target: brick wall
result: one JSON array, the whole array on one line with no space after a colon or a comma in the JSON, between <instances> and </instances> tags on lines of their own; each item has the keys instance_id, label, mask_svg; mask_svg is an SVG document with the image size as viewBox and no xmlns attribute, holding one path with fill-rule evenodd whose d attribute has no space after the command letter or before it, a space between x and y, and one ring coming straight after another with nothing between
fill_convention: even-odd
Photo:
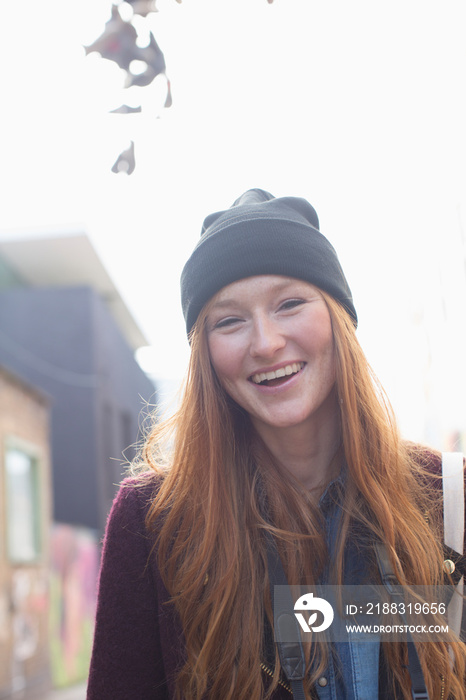
<instances>
[{"instance_id":1,"label":"brick wall","mask_svg":"<svg viewBox=\"0 0 466 700\"><path fill-rule=\"evenodd\" d=\"M16 692L24 699L41 698L50 684L48 632L49 604L49 573L52 494L51 485L49 423L48 398L0 366L0 698L10 698ZM15 470L11 468L11 451L30 459L33 503L27 503L28 492L14 487ZM20 548L22 532L18 532L18 519L23 511L33 517L36 548L32 553ZM22 481L21 462L16 473ZM17 530L12 541L12 524Z\"/></svg>"}]
</instances>

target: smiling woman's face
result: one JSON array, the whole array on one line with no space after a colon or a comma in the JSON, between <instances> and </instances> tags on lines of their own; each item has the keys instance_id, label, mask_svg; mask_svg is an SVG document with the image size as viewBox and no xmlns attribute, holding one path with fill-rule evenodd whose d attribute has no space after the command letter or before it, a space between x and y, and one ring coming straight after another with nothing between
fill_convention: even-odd
<instances>
[{"instance_id":1,"label":"smiling woman's face","mask_svg":"<svg viewBox=\"0 0 466 700\"><path fill-rule=\"evenodd\" d=\"M335 412L335 362L333 336L329 311L319 290L308 282L276 275L261 275L240 280L225 287L212 299L207 317L207 333L211 362L223 388L249 415L258 432L264 436L270 428L275 429L316 425Z\"/></svg>"}]
</instances>

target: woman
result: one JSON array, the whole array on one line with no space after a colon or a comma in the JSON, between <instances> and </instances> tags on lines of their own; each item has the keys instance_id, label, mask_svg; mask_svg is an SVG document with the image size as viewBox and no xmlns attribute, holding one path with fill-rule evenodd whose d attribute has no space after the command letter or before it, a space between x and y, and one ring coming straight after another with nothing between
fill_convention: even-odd
<instances>
[{"instance_id":1,"label":"woman","mask_svg":"<svg viewBox=\"0 0 466 700\"><path fill-rule=\"evenodd\" d=\"M305 680L286 679L286 645L275 644L272 604L276 583L380 584L393 571L401 584L434 585L444 582L439 455L401 441L388 405L375 382L355 336L357 317L350 290L334 250L319 230L317 214L306 200L291 197L277 198L261 190L249 190L227 210L206 218L200 241L185 266L181 279L182 305L191 345L190 365L184 396L176 415L168 422L155 424L143 450L143 473L122 484L109 518L103 555L94 647L87 700L147 699L274 700L295 697L331 699L411 698L419 683L430 693L416 697L464 699L466 647L454 639L425 644L397 643L317 643L300 645ZM381 570L377 547L386 554L387 571ZM417 677L411 654L420 660Z\"/></svg>"}]
</instances>

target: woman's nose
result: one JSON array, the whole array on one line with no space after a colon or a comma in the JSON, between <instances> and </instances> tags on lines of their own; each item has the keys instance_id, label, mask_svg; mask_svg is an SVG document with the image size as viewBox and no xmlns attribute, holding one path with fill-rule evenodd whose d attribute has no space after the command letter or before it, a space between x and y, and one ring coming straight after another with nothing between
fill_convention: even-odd
<instances>
[{"instance_id":1,"label":"woman's nose","mask_svg":"<svg viewBox=\"0 0 466 700\"><path fill-rule=\"evenodd\" d=\"M279 350L284 347L286 341L278 324L268 317L262 317L254 320L251 339L250 352L253 357L271 357Z\"/></svg>"}]
</instances>

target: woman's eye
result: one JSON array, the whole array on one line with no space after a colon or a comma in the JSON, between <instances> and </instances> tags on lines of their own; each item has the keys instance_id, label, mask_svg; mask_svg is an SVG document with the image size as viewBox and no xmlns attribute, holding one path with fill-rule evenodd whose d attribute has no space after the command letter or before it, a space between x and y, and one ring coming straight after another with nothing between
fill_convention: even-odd
<instances>
[{"instance_id":1,"label":"woman's eye","mask_svg":"<svg viewBox=\"0 0 466 700\"><path fill-rule=\"evenodd\" d=\"M233 325L236 323L240 322L240 319L236 317L227 317L216 322L213 327L215 329L225 328Z\"/></svg>"},{"instance_id":2,"label":"woman's eye","mask_svg":"<svg viewBox=\"0 0 466 700\"><path fill-rule=\"evenodd\" d=\"M280 306L280 310L287 310L292 309L296 307L305 303L303 299L291 299L286 301Z\"/></svg>"}]
</instances>

